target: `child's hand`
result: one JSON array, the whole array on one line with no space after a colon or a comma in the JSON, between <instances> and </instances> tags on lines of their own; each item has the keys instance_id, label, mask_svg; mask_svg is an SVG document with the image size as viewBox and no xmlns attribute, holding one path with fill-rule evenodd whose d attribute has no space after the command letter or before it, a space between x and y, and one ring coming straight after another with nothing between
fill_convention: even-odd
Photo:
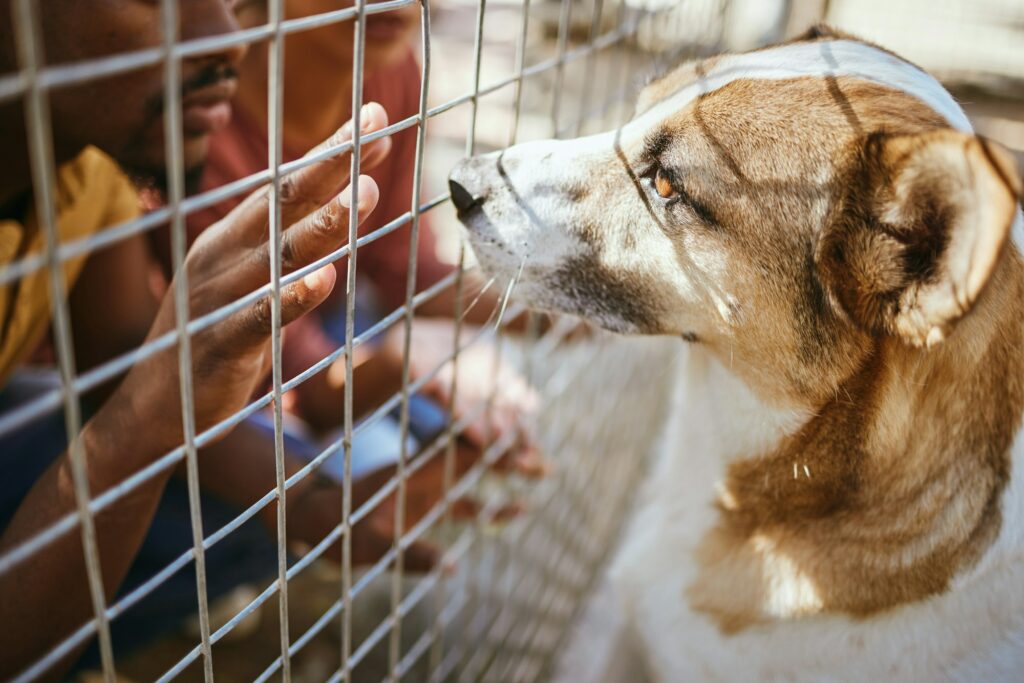
<instances>
[{"instance_id":1,"label":"child's hand","mask_svg":"<svg viewBox=\"0 0 1024 683\"><path fill-rule=\"evenodd\" d=\"M441 319L418 319L413 323L409 364L411 382L430 376L420 391L445 407L452 406L455 421L467 415L479 414L462 432L461 437L474 447L483 448L502 438L512 438L517 454L533 451L528 424L539 408L540 398L520 374L506 362L499 362L496 346L486 341L479 340L460 352L456 364L450 361L455 346L454 323ZM379 351L400 367L404 340L404 326L396 325L388 333ZM463 325L460 344L464 345L479 333L479 328ZM453 406L451 392L453 376L456 386Z\"/></svg>"}]
</instances>

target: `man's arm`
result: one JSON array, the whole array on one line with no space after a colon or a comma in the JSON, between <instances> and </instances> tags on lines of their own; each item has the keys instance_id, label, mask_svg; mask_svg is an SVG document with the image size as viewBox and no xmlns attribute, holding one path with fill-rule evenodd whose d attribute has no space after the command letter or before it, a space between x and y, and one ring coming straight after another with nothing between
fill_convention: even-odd
<instances>
[{"instance_id":1,"label":"man's arm","mask_svg":"<svg viewBox=\"0 0 1024 683\"><path fill-rule=\"evenodd\" d=\"M0 619L9 624L20 624L19 628L6 630L5 646L0 654L0 677L9 678L41 656L94 614L88 588L80 530L77 526L7 571L0 590ZM131 409L121 397L114 397L116 407L109 402L78 436L87 457L87 476L93 497L137 470L143 460L158 457L153 442L135 442L140 431L131 419ZM96 539L101 562L104 594L108 603L123 579L149 525L169 475L165 473L154 478L95 517ZM14 549L76 509L70 459L66 452L37 480L0 539L0 552ZM49 673L56 680L74 660L69 656Z\"/></svg>"},{"instance_id":2,"label":"man's arm","mask_svg":"<svg viewBox=\"0 0 1024 683\"><path fill-rule=\"evenodd\" d=\"M246 509L276 487L274 442L272 436L244 422L222 441L200 453L199 472L204 491L212 493L241 510ZM302 551L293 544L299 543L307 549L317 545L340 525L343 496L342 484L313 471L308 473L286 492L287 539L293 550ZM379 502L352 531L352 562L355 567L377 562L394 545L397 519L396 493L392 493ZM446 451L442 448L406 477L404 530L410 529L437 506L444 503L446 494ZM544 476L549 466L537 452L513 447L493 466L496 472L514 472L527 477ZM396 468L392 465L377 469L352 482L352 511L357 510L395 476ZM439 559L440 552L429 539L417 539L406 544L404 565L407 571L429 571ZM482 454L479 448L465 440L459 440L456 445L452 475L455 482L479 463ZM482 507L474 500L466 498L458 500L451 510L456 518L472 518ZM257 514L272 537L277 533L276 501L271 501ZM341 540L324 552L323 558L341 563ZM285 455L286 476L293 476L304 464ZM519 512L519 506L513 503L496 512L498 518Z\"/></svg>"}]
</instances>

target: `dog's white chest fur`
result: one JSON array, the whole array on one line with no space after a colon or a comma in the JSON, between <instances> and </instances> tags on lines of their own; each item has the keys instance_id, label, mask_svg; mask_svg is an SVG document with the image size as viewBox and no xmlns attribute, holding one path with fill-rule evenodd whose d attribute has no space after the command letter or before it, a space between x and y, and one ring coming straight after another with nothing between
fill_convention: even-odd
<instances>
[{"instance_id":1,"label":"dog's white chest fur","mask_svg":"<svg viewBox=\"0 0 1024 683\"><path fill-rule=\"evenodd\" d=\"M625 623L623 643L633 644L652 678L659 681L963 681L1019 681L1024 669L1024 487L1019 473L1024 466L1024 439L1018 434L1012 453L1014 475L1004 497L1004 524L999 538L975 569L945 594L862 620L833 614L754 626L732 635L723 634L711 619L690 609L685 591L697 575L694 548L716 519L715 492L729 458L755 443L766 444L800 421L803 416L767 411L716 361L698 348L685 350L680 360L679 380L658 461L640 497L642 504L610 573ZM773 597L784 610L786 601L813 600L813 588L780 557ZM797 476L807 476L797 464Z\"/></svg>"}]
</instances>

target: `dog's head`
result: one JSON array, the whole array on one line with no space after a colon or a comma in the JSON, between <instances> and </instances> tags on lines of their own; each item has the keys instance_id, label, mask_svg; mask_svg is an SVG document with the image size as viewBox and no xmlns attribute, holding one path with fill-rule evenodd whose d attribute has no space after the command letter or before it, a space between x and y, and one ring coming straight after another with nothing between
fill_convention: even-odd
<instances>
[{"instance_id":1,"label":"dog's head","mask_svg":"<svg viewBox=\"0 0 1024 683\"><path fill-rule=\"evenodd\" d=\"M451 173L451 195L483 269L510 278L520 274L516 295L531 306L579 315L615 331L678 335L705 344L749 379L788 393L827 392L868 353L869 339L886 334L920 347L940 342L978 298L995 267L1016 214L1020 182L1008 155L973 135L962 110L934 79L891 52L819 29L803 39L772 48L685 64L645 88L631 122L609 133L572 140L534 142L463 161Z\"/></svg>"}]
</instances>

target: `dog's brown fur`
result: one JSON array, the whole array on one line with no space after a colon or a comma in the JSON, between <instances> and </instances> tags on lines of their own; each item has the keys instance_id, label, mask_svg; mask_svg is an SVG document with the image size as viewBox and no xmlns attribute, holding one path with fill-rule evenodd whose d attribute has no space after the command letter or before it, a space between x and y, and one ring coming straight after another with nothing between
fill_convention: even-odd
<instances>
[{"instance_id":1,"label":"dog's brown fur","mask_svg":"<svg viewBox=\"0 0 1024 683\"><path fill-rule=\"evenodd\" d=\"M687 590L690 601L730 632L775 615L765 612L766 596L778 573L797 571L808 595L787 616L828 611L865 615L944 591L953 576L971 565L996 537L1000 526L1000 495L1009 476L1008 449L1024 408L1024 266L1016 252L995 248L993 261L979 264L984 290L955 282L950 312L918 329L901 319L919 291L943 280L944 227L952 218L942 201L946 187L930 178L918 185L898 214L907 224L888 225L900 182L917 155L947 142L960 147L992 185L981 187L1006 223L992 227L1006 239L1015 201L1007 185L1016 178L1004 157L981 142L952 132L938 115L915 99L862 81L802 79L779 83L770 93L740 80L702 99L678 116L671 136L690 150L705 145L712 159L686 186L716 211L729 247L746 262L790 263L791 271L774 275L781 288L803 290L807 282L822 283L825 291L798 296L765 290L740 297L758 308L740 312L765 322L730 340L729 348L746 347L737 356L760 359L763 368L738 369L766 397L813 406L814 418L770 453L750 454L730 467L721 500L721 520L700 547L701 577ZM774 149L745 148L749 136L729 134L746 126L774 127L772 134L803 150L798 161L773 156ZM815 203L824 200L831 207L822 235L744 219L749 215L778 216L781 222L815 215ZM808 141L783 116L795 110L831 123L832 136ZM763 252L801 251L801 239L817 240L817 263L803 263ZM920 350L934 324L948 340L927 352ZM794 212L794 188L786 179L805 184L806 206ZM789 320L794 305L806 328L771 327L772 321ZM830 180L817 187L808 181L822 165L835 168ZM788 197L772 211L773 194L784 191ZM748 232L729 232L729 225L746 225ZM953 327L968 310L973 312L953 332Z\"/></svg>"},{"instance_id":2,"label":"dog's brown fur","mask_svg":"<svg viewBox=\"0 0 1024 683\"><path fill-rule=\"evenodd\" d=\"M837 611L863 616L945 590L954 574L969 567L995 538L1001 522L999 500L1010 473L1007 452L1024 410L1024 339L1019 322L1024 314L1024 266L1015 252L1005 252L991 285L972 315L946 343L924 354L892 338L873 343L859 371L841 385L838 392L803 429L770 452L745 459L731 466L722 500L720 522L700 547L701 577L687 592L695 607L713 615L725 630L736 630L770 616L763 612L764 596L781 556L797 568L819 599L806 604L806 612ZM931 428L936 424L956 426L948 432ZM994 412L977 411L983 405L999 406Z\"/></svg>"}]
</instances>

